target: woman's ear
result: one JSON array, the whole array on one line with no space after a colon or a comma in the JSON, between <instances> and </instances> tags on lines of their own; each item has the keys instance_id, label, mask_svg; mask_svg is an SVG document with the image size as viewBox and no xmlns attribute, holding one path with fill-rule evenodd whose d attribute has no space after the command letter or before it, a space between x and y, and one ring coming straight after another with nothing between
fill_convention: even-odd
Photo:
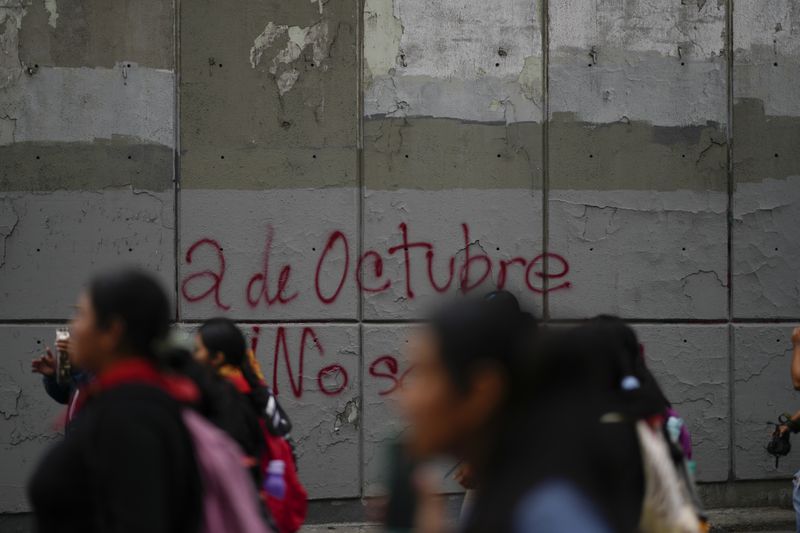
<instances>
[{"instance_id":1,"label":"woman's ear","mask_svg":"<svg viewBox=\"0 0 800 533\"><path fill-rule=\"evenodd\" d=\"M504 372L495 365L486 365L486 367L474 373L472 379L468 400L469 410L475 414L477 419L484 419L492 416L493 412L501 406L505 400L508 389L508 381Z\"/></svg>"},{"instance_id":2,"label":"woman's ear","mask_svg":"<svg viewBox=\"0 0 800 533\"><path fill-rule=\"evenodd\" d=\"M109 322L108 327L101 330L101 335L104 351L125 351L128 347L123 345L123 343L125 328L123 321L118 318L114 318Z\"/></svg>"},{"instance_id":3,"label":"woman's ear","mask_svg":"<svg viewBox=\"0 0 800 533\"><path fill-rule=\"evenodd\" d=\"M224 352L218 351L211 357L210 362L216 369L224 365L225 361L225 357Z\"/></svg>"}]
</instances>

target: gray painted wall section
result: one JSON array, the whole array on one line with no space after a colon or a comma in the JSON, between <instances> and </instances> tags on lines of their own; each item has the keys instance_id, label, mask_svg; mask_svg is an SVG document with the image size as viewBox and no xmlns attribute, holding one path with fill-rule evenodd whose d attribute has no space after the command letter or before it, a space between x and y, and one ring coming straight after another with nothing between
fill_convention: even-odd
<instances>
[{"instance_id":1,"label":"gray painted wall section","mask_svg":"<svg viewBox=\"0 0 800 533\"><path fill-rule=\"evenodd\" d=\"M694 434L701 481L785 478L798 466L788 459L778 471L763 450L768 421L796 405L788 374L790 321L800 321L800 151L800 9L796 2L694 1L683 2L543 0L459 1L390 0L295 2L172 2L145 0L58 2L0 0L0 346L0 512L25 512L24 483L38 457L58 435L52 424L59 412L27 365L53 338L53 326L69 319L71 305L91 270L130 261L155 270L175 297L177 319L188 326L218 313L241 321L270 380L272 375L297 428L301 474L313 498L350 498L380 493L383 446L400 427L387 393L406 372L405 340L428 305L464 284L475 292L501 285L514 290L541 316L570 320L608 311L636 320L647 359Z\"/></svg>"}]
</instances>

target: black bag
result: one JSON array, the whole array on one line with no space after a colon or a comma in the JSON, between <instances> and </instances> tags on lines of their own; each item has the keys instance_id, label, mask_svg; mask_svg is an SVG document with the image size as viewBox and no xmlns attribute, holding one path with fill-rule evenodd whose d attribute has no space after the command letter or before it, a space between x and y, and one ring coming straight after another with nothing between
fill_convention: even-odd
<instances>
[{"instance_id":1,"label":"black bag","mask_svg":"<svg viewBox=\"0 0 800 533\"><path fill-rule=\"evenodd\" d=\"M789 454L791 450L790 431L780 432L780 426L789 424L786 423L791 421L786 415L781 415L779 418L779 423L775 425L775 429L772 434L771 438L766 448L767 452L775 457L775 468L778 468L780 458Z\"/></svg>"}]
</instances>

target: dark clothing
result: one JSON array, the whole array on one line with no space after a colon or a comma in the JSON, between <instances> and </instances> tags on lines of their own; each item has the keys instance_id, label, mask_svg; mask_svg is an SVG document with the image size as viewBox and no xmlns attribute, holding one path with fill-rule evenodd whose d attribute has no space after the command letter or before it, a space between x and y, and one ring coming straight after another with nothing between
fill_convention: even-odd
<instances>
[{"instance_id":1,"label":"dark clothing","mask_svg":"<svg viewBox=\"0 0 800 533\"><path fill-rule=\"evenodd\" d=\"M36 516L37 531L41 533L55 532L106 533L140 532L161 533L193 533L198 530L202 513L202 489L190 435L183 424L179 402L159 387L138 383L124 383L91 397L82 409L63 441L51 448L37 468L29 486L29 494Z\"/></svg>"},{"instance_id":2,"label":"dark clothing","mask_svg":"<svg viewBox=\"0 0 800 533\"><path fill-rule=\"evenodd\" d=\"M76 389L88 383L89 379L88 373L74 369L71 373L72 381L68 383L59 383L56 379L55 375L47 376L43 376L43 383L46 393L56 402L64 405L68 404L73 393Z\"/></svg>"},{"instance_id":3,"label":"dark clothing","mask_svg":"<svg viewBox=\"0 0 800 533\"><path fill-rule=\"evenodd\" d=\"M164 357L171 369L191 379L200 390L201 396L195 407L198 412L215 425L224 431L239 444L246 456L256 458L260 456L265 447L264 439L259 422L258 414L253 410L249 398L240 393L235 385L212 369L197 363L189 353L176 350ZM260 482L260 471L255 467L253 474L257 482Z\"/></svg>"}]
</instances>

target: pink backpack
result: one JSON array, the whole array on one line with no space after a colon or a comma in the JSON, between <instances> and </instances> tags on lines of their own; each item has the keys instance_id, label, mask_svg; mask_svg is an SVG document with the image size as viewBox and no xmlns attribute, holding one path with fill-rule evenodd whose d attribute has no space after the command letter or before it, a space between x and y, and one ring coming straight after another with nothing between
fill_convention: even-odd
<instances>
[{"instance_id":1,"label":"pink backpack","mask_svg":"<svg viewBox=\"0 0 800 533\"><path fill-rule=\"evenodd\" d=\"M266 524L253 482L242 462L244 455L239 446L226 434L191 409L183 409L182 414L183 421L192 438L198 467L203 486L203 522L200 532L205 533L272 533ZM238 469L235 465L242 465Z\"/></svg>"}]
</instances>

